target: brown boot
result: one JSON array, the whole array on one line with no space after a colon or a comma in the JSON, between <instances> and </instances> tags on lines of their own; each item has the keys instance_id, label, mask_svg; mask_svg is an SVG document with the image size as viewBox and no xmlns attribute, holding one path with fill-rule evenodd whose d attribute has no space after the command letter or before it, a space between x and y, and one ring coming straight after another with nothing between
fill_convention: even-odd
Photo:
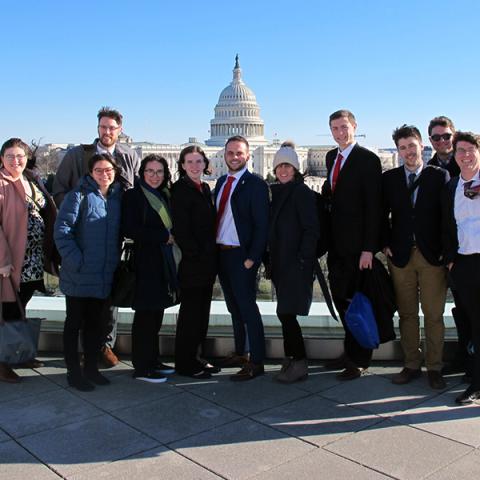
<instances>
[{"instance_id":1,"label":"brown boot","mask_svg":"<svg viewBox=\"0 0 480 480\"><path fill-rule=\"evenodd\" d=\"M284 383L291 383L307 379L308 373L308 367L307 360L303 359L299 360L289 359L290 360L287 366L283 369L274 377L276 381Z\"/></svg>"},{"instance_id":2,"label":"brown boot","mask_svg":"<svg viewBox=\"0 0 480 480\"><path fill-rule=\"evenodd\" d=\"M20 381L20 377L13 371L11 367L6 364L2 363L0 363L0 381L3 381L9 383L19 383Z\"/></svg>"},{"instance_id":3,"label":"brown boot","mask_svg":"<svg viewBox=\"0 0 480 480\"><path fill-rule=\"evenodd\" d=\"M116 366L119 362L119 360L115 354L110 347L106 346L105 345L102 349L101 354L101 359L102 363L106 368L110 368Z\"/></svg>"}]
</instances>

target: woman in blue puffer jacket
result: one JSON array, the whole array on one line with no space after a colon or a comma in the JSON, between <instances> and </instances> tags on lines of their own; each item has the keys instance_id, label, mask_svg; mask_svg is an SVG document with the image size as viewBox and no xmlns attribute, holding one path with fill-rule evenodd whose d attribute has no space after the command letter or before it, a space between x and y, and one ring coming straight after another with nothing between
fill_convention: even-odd
<instances>
[{"instance_id":1,"label":"woman in blue puffer jacket","mask_svg":"<svg viewBox=\"0 0 480 480\"><path fill-rule=\"evenodd\" d=\"M110 381L98 372L97 357L101 347L103 310L108 307L107 299L111 291L113 276L120 259L120 242L119 237L121 213L121 185L115 181L117 166L114 159L108 154L96 154L88 162L89 173L80 179L78 186L66 196L59 211L55 225L54 239L62 259L62 265L60 273L60 288L66 299L66 317L63 336L65 361L67 368L68 384L82 391L94 390L94 385L106 385ZM80 365L77 346L80 330L83 330L84 368L82 372Z\"/></svg>"}]
</instances>

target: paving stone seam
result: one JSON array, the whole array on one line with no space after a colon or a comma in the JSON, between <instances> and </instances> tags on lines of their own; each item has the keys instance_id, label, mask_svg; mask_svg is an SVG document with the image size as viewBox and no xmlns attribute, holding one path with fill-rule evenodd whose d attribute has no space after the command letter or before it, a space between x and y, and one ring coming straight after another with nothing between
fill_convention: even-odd
<instances>
[{"instance_id":1,"label":"paving stone seam","mask_svg":"<svg viewBox=\"0 0 480 480\"><path fill-rule=\"evenodd\" d=\"M14 437L7 432L5 432L11 439L16 444L30 455L39 462L39 463L47 468L60 478L64 480L69 480L65 477L59 473L56 469L47 463L46 463L39 457L27 447L24 445Z\"/></svg>"},{"instance_id":2,"label":"paving stone seam","mask_svg":"<svg viewBox=\"0 0 480 480\"><path fill-rule=\"evenodd\" d=\"M438 433L427 430L420 427L416 426L416 424L412 424L408 423L408 424L395 420L395 417L391 417L389 420L395 423L400 426L407 426L415 429L421 432L433 435L439 438L453 442L463 446L465 446L475 450L480 448L474 446L449 437L447 437ZM470 453L472 452L467 452Z\"/></svg>"},{"instance_id":3,"label":"paving stone seam","mask_svg":"<svg viewBox=\"0 0 480 480\"><path fill-rule=\"evenodd\" d=\"M424 480L427 480L432 478L437 474L451 465L458 462L459 461L463 458L471 454L474 451L479 449L477 448L472 447L474 448L470 451L460 455L447 464L430 473L426 476L425 475Z\"/></svg>"},{"instance_id":4,"label":"paving stone seam","mask_svg":"<svg viewBox=\"0 0 480 480\"><path fill-rule=\"evenodd\" d=\"M373 471L382 475L389 478L396 480L403 480L402 478L394 476L383 471L366 464L360 462L354 459L344 456L337 452L331 451L324 448L339 440L336 440L319 448L342 459L367 469L368 470ZM357 432L353 432L352 435L359 433ZM346 437L342 437L342 439L344 438Z\"/></svg>"}]
</instances>

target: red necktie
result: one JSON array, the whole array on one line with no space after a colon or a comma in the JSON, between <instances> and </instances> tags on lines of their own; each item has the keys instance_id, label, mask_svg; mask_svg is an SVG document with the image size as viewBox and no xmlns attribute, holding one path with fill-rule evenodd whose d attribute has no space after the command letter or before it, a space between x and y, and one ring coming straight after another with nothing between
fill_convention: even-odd
<instances>
[{"instance_id":1,"label":"red necktie","mask_svg":"<svg viewBox=\"0 0 480 480\"><path fill-rule=\"evenodd\" d=\"M219 225L224 213L227 202L229 198L233 182L236 178L233 176L228 176L226 183L222 192L218 209L216 223L216 231L218 232Z\"/></svg>"},{"instance_id":2,"label":"red necktie","mask_svg":"<svg viewBox=\"0 0 480 480\"><path fill-rule=\"evenodd\" d=\"M336 184L338 180L339 172L340 174L341 165L343 158L342 154L340 152L337 157L337 161L336 161L332 177L332 192L335 190Z\"/></svg>"}]
</instances>

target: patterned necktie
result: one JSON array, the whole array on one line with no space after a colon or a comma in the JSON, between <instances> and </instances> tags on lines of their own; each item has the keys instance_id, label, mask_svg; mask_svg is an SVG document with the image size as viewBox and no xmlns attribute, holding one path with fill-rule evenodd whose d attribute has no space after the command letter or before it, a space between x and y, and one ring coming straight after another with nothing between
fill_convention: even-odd
<instances>
[{"instance_id":1,"label":"patterned necktie","mask_svg":"<svg viewBox=\"0 0 480 480\"><path fill-rule=\"evenodd\" d=\"M216 221L216 230L218 233L219 226L221 221L224 214L226 205L229 198L233 182L235 178L234 176L228 176L226 183L222 192L218 209Z\"/></svg>"},{"instance_id":2,"label":"patterned necktie","mask_svg":"<svg viewBox=\"0 0 480 480\"><path fill-rule=\"evenodd\" d=\"M332 192L334 191L337 183L341 167L341 164L343 160L343 156L340 152L337 157L337 161L336 161L332 177Z\"/></svg>"},{"instance_id":3,"label":"patterned necktie","mask_svg":"<svg viewBox=\"0 0 480 480\"><path fill-rule=\"evenodd\" d=\"M476 198L480 193L480 184L472 187L473 181L474 180L470 180L470 181L464 183L463 188L464 186L464 194L467 198L472 199Z\"/></svg>"}]
</instances>

